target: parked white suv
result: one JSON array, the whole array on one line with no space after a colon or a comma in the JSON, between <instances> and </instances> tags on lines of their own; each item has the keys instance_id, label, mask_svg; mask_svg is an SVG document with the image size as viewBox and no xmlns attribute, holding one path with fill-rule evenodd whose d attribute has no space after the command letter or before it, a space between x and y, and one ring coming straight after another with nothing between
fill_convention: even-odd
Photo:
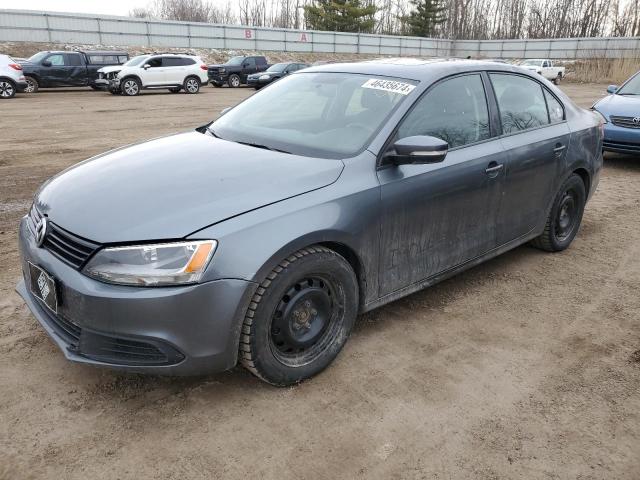
<instances>
[{"instance_id":1,"label":"parked white suv","mask_svg":"<svg viewBox=\"0 0 640 480\"><path fill-rule=\"evenodd\" d=\"M198 93L201 86L208 82L207 66L199 56L176 54L154 54L137 56L120 66L106 67L99 71L99 83L107 82L109 90L113 93L120 93L127 96L134 96L139 94L142 89L161 89L166 88L173 93L177 93L183 90L187 93L192 94Z\"/></svg>"},{"instance_id":2,"label":"parked white suv","mask_svg":"<svg viewBox=\"0 0 640 480\"><path fill-rule=\"evenodd\" d=\"M14 97L17 92L22 92L28 87L23 73L22 67L17 62L7 55L0 54L0 99L6 99Z\"/></svg>"}]
</instances>

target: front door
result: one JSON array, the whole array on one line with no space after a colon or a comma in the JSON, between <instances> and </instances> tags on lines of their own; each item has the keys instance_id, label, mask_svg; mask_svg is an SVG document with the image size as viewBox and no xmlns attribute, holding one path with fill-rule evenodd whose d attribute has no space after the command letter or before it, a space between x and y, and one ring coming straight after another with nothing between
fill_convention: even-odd
<instances>
[{"instance_id":1,"label":"front door","mask_svg":"<svg viewBox=\"0 0 640 480\"><path fill-rule=\"evenodd\" d=\"M43 72L41 86L52 87L68 86L69 69L65 61L65 55L62 53L56 53L50 55L43 60Z\"/></svg>"},{"instance_id":2,"label":"front door","mask_svg":"<svg viewBox=\"0 0 640 480\"><path fill-rule=\"evenodd\" d=\"M497 242L495 226L504 184L504 152L500 140L492 138L485 90L481 75L473 73L447 79L435 85L423 95L402 122L393 140L416 135L428 135L440 138L449 143L449 152L442 163L422 165L383 166L378 173L381 189L382 216L381 221L380 297L436 275L481 255L495 247Z\"/></svg>"},{"instance_id":3,"label":"front door","mask_svg":"<svg viewBox=\"0 0 640 480\"><path fill-rule=\"evenodd\" d=\"M145 63L150 67L145 69L146 71L144 77L144 86L153 86L164 85L167 83L166 76L167 67L164 65L163 61L164 61L163 57L153 57Z\"/></svg>"}]
</instances>

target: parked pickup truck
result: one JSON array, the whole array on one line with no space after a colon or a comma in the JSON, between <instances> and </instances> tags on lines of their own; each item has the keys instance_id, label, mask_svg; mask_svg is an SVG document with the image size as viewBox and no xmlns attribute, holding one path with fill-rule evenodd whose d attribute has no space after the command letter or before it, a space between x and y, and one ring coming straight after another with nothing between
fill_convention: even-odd
<instances>
[{"instance_id":1,"label":"parked pickup truck","mask_svg":"<svg viewBox=\"0 0 640 480\"><path fill-rule=\"evenodd\" d=\"M247 83L247 77L251 74L267 70L270 66L264 56L234 56L225 63L220 65L209 65L208 72L209 82L216 87L220 87L225 83L234 88Z\"/></svg>"},{"instance_id":2,"label":"parked pickup truck","mask_svg":"<svg viewBox=\"0 0 640 480\"><path fill-rule=\"evenodd\" d=\"M563 67L555 66L551 60L547 59L530 59L523 62L522 67L529 70L534 71L556 84L557 84L563 79L565 72L565 68Z\"/></svg>"},{"instance_id":3,"label":"parked pickup truck","mask_svg":"<svg viewBox=\"0 0 640 480\"><path fill-rule=\"evenodd\" d=\"M39 88L88 86L97 90L101 88L95 82L98 76L98 69L110 65L119 65L125 63L129 58L128 53L123 51L43 51L35 54L26 61L21 63L27 84L26 92L31 93L37 92Z\"/></svg>"}]
</instances>

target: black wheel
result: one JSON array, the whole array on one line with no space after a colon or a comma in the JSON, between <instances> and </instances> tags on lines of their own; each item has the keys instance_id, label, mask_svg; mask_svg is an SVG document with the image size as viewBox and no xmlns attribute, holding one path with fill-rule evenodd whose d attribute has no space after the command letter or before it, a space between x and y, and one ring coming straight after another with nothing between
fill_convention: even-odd
<instances>
[{"instance_id":1,"label":"black wheel","mask_svg":"<svg viewBox=\"0 0 640 480\"><path fill-rule=\"evenodd\" d=\"M6 99L13 98L16 93L16 86L9 80L4 79L0 79L0 99Z\"/></svg>"},{"instance_id":2,"label":"black wheel","mask_svg":"<svg viewBox=\"0 0 640 480\"><path fill-rule=\"evenodd\" d=\"M120 88L123 95L128 96L135 96L139 94L142 87L140 82L137 78L133 77L128 77L123 80Z\"/></svg>"},{"instance_id":3,"label":"black wheel","mask_svg":"<svg viewBox=\"0 0 640 480\"><path fill-rule=\"evenodd\" d=\"M217 88L221 88L222 86L222 84L213 82L211 82L211 87Z\"/></svg>"},{"instance_id":4,"label":"black wheel","mask_svg":"<svg viewBox=\"0 0 640 480\"><path fill-rule=\"evenodd\" d=\"M38 92L39 88L39 84L37 80L33 77L29 76L25 76L25 80L27 84L27 86L25 89L25 93L34 93Z\"/></svg>"},{"instance_id":5,"label":"black wheel","mask_svg":"<svg viewBox=\"0 0 640 480\"><path fill-rule=\"evenodd\" d=\"M183 83L183 87L186 93L191 94L196 94L199 92L201 84L199 78L193 76L191 77L187 77Z\"/></svg>"},{"instance_id":6,"label":"black wheel","mask_svg":"<svg viewBox=\"0 0 640 480\"><path fill-rule=\"evenodd\" d=\"M533 246L549 252L555 252L565 250L571 243L575 237L579 229L584 211L584 207L586 200L586 191L584 183L581 177L576 174L572 174L562 185L555 199L548 217L543 233L531 242Z\"/></svg>"},{"instance_id":7,"label":"black wheel","mask_svg":"<svg viewBox=\"0 0 640 480\"><path fill-rule=\"evenodd\" d=\"M230 75L228 79L228 83L229 87L235 88L239 87L241 83L239 75L233 74L231 75Z\"/></svg>"},{"instance_id":8,"label":"black wheel","mask_svg":"<svg viewBox=\"0 0 640 480\"><path fill-rule=\"evenodd\" d=\"M181 87L176 87L174 88L169 88L168 90L172 93L179 93L181 91Z\"/></svg>"},{"instance_id":9,"label":"black wheel","mask_svg":"<svg viewBox=\"0 0 640 480\"><path fill-rule=\"evenodd\" d=\"M556 85L558 85L562 79L562 73L558 73L557 77L553 79L553 83Z\"/></svg>"},{"instance_id":10,"label":"black wheel","mask_svg":"<svg viewBox=\"0 0 640 480\"><path fill-rule=\"evenodd\" d=\"M287 386L313 376L327 367L342 349L352 329L358 310L358 286L355 274L349 263L336 252L320 246L313 246L298 251L279 264L259 286L246 313L239 345L239 358L242 365L264 381L277 386Z\"/></svg>"},{"instance_id":11,"label":"black wheel","mask_svg":"<svg viewBox=\"0 0 640 480\"><path fill-rule=\"evenodd\" d=\"M103 89L95 85L89 85L92 90L96 91L100 91Z\"/></svg>"},{"instance_id":12,"label":"black wheel","mask_svg":"<svg viewBox=\"0 0 640 480\"><path fill-rule=\"evenodd\" d=\"M114 89L110 89L109 92L113 95L117 95L121 94L121 90L117 89L119 90Z\"/></svg>"}]
</instances>

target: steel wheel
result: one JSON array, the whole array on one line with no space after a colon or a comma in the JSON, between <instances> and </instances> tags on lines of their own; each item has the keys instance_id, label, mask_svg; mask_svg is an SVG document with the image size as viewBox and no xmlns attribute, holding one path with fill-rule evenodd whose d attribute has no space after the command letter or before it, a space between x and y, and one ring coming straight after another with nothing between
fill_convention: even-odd
<instances>
[{"instance_id":1,"label":"steel wheel","mask_svg":"<svg viewBox=\"0 0 640 480\"><path fill-rule=\"evenodd\" d=\"M197 80L193 78L189 78L185 83L185 90L188 92L193 94L198 92L200 87L199 83Z\"/></svg>"},{"instance_id":2,"label":"steel wheel","mask_svg":"<svg viewBox=\"0 0 640 480\"><path fill-rule=\"evenodd\" d=\"M333 283L330 279L318 276L310 276L300 280L290 287L280 300L273 315L272 319L270 336L272 353L279 361L288 366L298 366L307 364L315 360L327 347L334 338L337 322L344 312L344 301L343 294Z\"/></svg>"},{"instance_id":3,"label":"steel wheel","mask_svg":"<svg viewBox=\"0 0 640 480\"><path fill-rule=\"evenodd\" d=\"M3 98L12 98L15 94L16 90L12 83L8 81L0 81L0 97Z\"/></svg>"},{"instance_id":4,"label":"steel wheel","mask_svg":"<svg viewBox=\"0 0 640 480\"><path fill-rule=\"evenodd\" d=\"M140 88L138 82L132 79L128 79L123 83L122 90L124 91L126 95L130 96L134 96L138 94L140 90Z\"/></svg>"},{"instance_id":5,"label":"steel wheel","mask_svg":"<svg viewBox=\"0 0 640 480\"><path fill-rule=\"evenodd\" d=\"M555 223L555 234L558 241L562 242L571 236L577 224L578 202L576 193L572 190L568 190L563 193L559 205L557 217Z\"/></svg>"}]
</instances>

